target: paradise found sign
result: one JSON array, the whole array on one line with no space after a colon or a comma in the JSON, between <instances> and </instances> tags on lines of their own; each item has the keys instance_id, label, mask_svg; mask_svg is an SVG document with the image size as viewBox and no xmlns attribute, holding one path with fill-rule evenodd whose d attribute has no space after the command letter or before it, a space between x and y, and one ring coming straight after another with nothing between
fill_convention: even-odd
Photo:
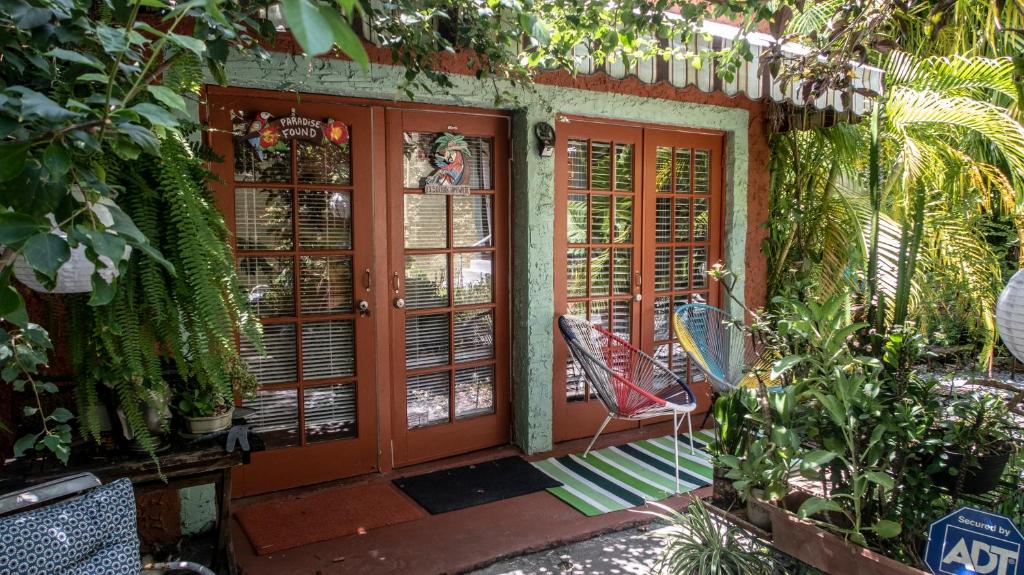
<instances>
[{"instance_id":1,"label":"paradise found sign","mask_svg":"<svg viewBox=\"0 0 1024 575\"><path fill-rule=\"evenodd\" d=\"M924 561L934 575L1024 575L1020 559L1024 538L1014 523L1006 517L971 508L963 507L931 524Z\"/></svg>"},{"instance_id":2,"label":"paradise found sign","mask_svg":"<svg viewBox=\"0 0 1024 575\"><path fill-rule=\"evenodd\" d=\"M294 115L275 119L269 112L260 112L255 117L243 138L255 148L259 158L263 159L265 153L287 151L292 140L299 140L317 143L326 142L340 146L346 145L349 141L349 133L347 125L340 121L329 119L323 121Z\"/></svg>"},{"instance_id":3,"label":"paradise found sign","mask_svg":"<svg viewBox=\"0 0 1024 575\"><path fill-rule=\"evenodd\" d=\"M465 195L470 194L470 186L463 183L466 178L465 170L470 153L468 144L464 136L445 132L433 142L434 152L433 164L435 168L433 172L424 179L424 194Z\"/></svg>"}]
</instances>

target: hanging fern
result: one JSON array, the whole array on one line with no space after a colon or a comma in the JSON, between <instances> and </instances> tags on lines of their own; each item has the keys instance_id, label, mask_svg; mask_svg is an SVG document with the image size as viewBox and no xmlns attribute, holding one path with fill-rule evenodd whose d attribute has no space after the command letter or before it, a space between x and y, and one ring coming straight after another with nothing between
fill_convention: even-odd
<instances>
[{"instance_id":1,"label":"hanging fern","mask_svg":"<svg viewBox=\"0 0 1024 575\"><path fill-rule=\"evenodd\" d=\"M72 319L78 340L72 346L79 383L77 395L85 436L98 440L100 429L95 413L100 386L110 387L139 446L152 453L157 444L147 428L142 408L146 402L166 394L170 387L162 372L162 361L171 362L190 389L212 399L211 404L230 404L236 391L246 395L254 389L255 381L236 351L236 333L260 347L261 329L240 288L235 272L228 229L207 188L209 174L183 136L174 133L162 139L160 163L116 162L106 168L111 182L125 189L118 201L150 241L174 267L174 273L143 254L135 254L119 282L114 300L107 306L89 308L81 301Z\"/></svg>"}]
</instances>

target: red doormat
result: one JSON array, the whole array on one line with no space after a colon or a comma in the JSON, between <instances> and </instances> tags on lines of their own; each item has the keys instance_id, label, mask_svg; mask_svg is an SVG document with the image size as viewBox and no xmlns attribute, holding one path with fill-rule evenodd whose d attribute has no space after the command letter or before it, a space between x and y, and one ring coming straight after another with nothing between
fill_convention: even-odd
<instances>
[{"instance_id":1,"label":"red doormat","mask_svg":"<svg viewBox=\"0 0 1024 575\"><path fill-rule=\"evenodd\" d=\"M253 505L237 511L236 516L257 554L264 555L314 543L426 517L428 513L389 483L378 483L328 488L316 492Z\"/></svg>"}]
</instances>

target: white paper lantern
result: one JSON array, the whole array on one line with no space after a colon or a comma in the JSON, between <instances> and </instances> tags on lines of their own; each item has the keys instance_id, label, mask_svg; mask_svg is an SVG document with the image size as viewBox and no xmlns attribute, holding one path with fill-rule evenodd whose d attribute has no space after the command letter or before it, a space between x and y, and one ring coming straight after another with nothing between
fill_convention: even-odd
<instances>
[{"instance_id":1,"label":"white paper lantern","mask_svg":"<svg viewBox=\"0 0 1024 575\"><path fill-rule=\"evenodd\" d=\"M996 320L998 329L1004 343L1011 353L1020 361L1024 361L1024 270L1019 270L1012 277L1000 295L996 307Z\"/></svg>"}]
</instances>

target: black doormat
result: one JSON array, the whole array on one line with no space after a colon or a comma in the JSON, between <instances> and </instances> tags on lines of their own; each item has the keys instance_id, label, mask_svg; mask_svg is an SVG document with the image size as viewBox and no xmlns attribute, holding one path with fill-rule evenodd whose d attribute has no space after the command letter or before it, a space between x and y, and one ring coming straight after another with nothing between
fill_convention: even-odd
<instances>
[{"instance_id":1,"label":"black doormat","mask_svg":"<svg viewBox=\"0 0 1024 575\"><path fill-rule=\"evenodd\" d=\"M506 458L409 477L392 480L394 484L432 514L438 514L527 494L562 485L519 457L511 456Z\"/></svg>"}]
</instances>

